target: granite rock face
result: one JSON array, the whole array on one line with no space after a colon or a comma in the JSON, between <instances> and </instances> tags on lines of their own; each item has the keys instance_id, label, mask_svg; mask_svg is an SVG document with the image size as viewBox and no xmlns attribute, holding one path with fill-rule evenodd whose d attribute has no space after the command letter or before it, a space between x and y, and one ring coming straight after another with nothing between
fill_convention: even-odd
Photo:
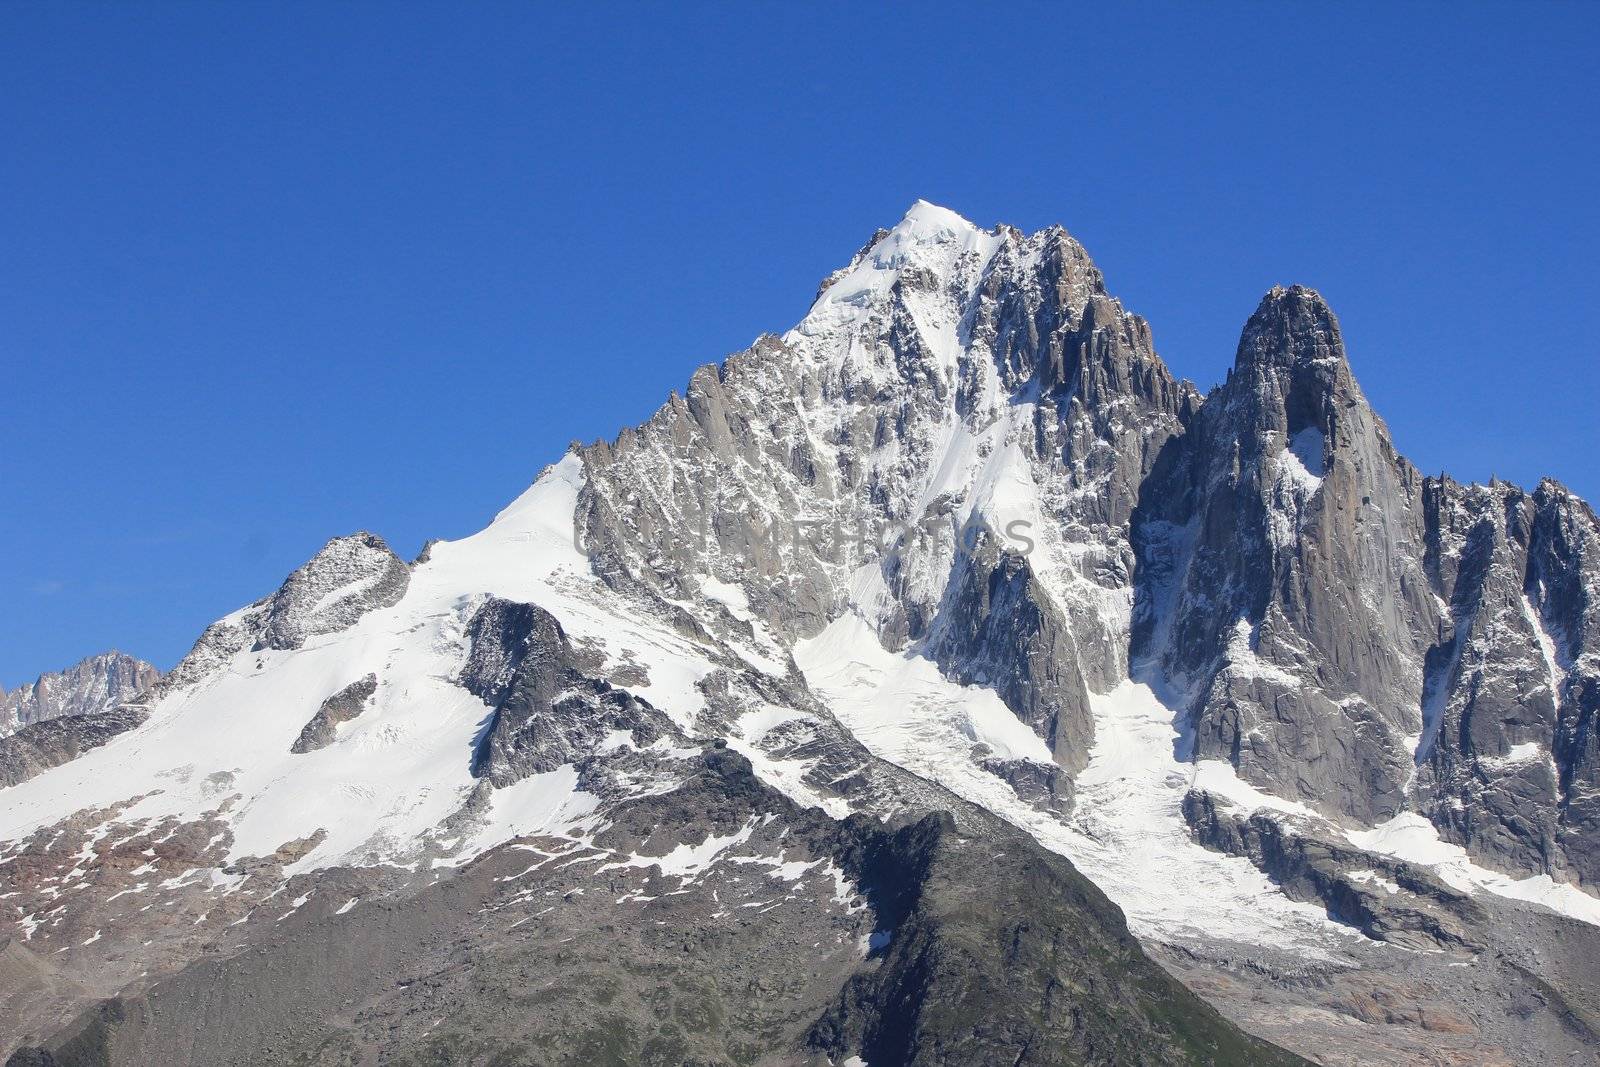
<instances>
[{"instance_id":1,"label":"granite rock face","mask_svg":"<svg viewBox=\"0 0 1600 1067\"><path fill-rule=\"evenodd\" d=\"M1175 380L1153 351L1148 325L1113 299L1081 245L1058 226L1029 236L1004 226L985 233L930 205L918 205L897 230L884 232L826 283L802 325L695 373L686 388L642 426L581 450L580 539L600 575L615 587L667 601L696 596L696 574L741 588L751 619L789 641L809 637L847 609L866 616L888 646L932 657L954 677L988 681L1070 769L1082 766L1094 733L1086 693L1108 689L1127 673L1126 615L1135 560L1127 536L1142 480L1199 402L1193 387ZM1041 509L994 507L1004 485L1018 479L1038 488ZM856 580L863 567L871 573L869 593Z\"/></svg>"},{"instance_id":2,"label":"granite rock face","mask_svg":"<svg viewBox=\"0 0 1600 1067\"><path fill-rule=\"evenodd\" d=\"M291 574L278 591L265 606L258 641L260 648L286 650L299 648L308 638L345 629L369 611L397 604L407 589L411 571L377 535L363 532L330 540L311 560Z\"/></svg>"},{"instance_id":3,"label":"granite rock face","mask_svg":"<svg viewBox=\"0 0 1600 1067\"><path fill-rule=\"evenodd\" d=\"M624 735L636 748L645 748L662 739L682 736L669 720L646 701L593 675L594 663L572 645L557 619L537 606L491 599L477 611L468 629L472 647L460 683L493 707L493 713L472 754L472 774L502 787L582 759L614 733Z\"/></svg>"},{"instance_id":4,"label":"granite rock face","mask_svg":"<svg viewBox=\"0 0 1600 1067\"><path fill-rule=\"evenodd\" d=\"M296 754L303 754L323 748L337 740L337 728L339 724L352 720L361 714L367 702L376 692L378 680L377 674L370 674L345 687L325 700L291 747L290 751Z\"/></svg>"},{"instance_id":5,"label":"granite rock face","mask_svg":"<svg viewBox=\"0 0 1600 1067\"><path fill-rule=\"evenodd\" d=\"M1088 704L1088 682L1077 668L1082 659L1071 628L1035 577L1025 556L997 546L996 540L984 532L976 549L963 554L940 612L938 629L930 645L930 654L948 675L966 684L992 687L1019 718L1046 741L1057 765L1067 773L1058 777L1054 796L1070 805L1072 774L1084 767L1093 741L1093 723Z\"/></svg>"},{"instance_id":6,"label":"granite rock face","mask_svg":"<svg viewBox=\"0 0 1600 1067\"><path fill-rule=\"evenodd\" d=\"M1286 798L1308 801L1329 814L1372 823L1401 810L1420 723L1421 665L1438 616L1423 568L1422 478L1395 452L1386 428L1371 410L1350 372L1337 322L1318 294L1299 287L1269 292L1245 328L1229 380L1208 396L1190 427L1143 489L1138 542L1144 577L1133 635L1136 657L1151 659L1188 697L1196 757L1228 759L1247 780Z\"/></svg>"},{"instance_id":7,"label":"granite rock face","mask_svg":"<svg viewBox=\"0 0 1600 1067\"><path fill-rule=\"evenodd\" d=\"M76 758L84 752L102 745L116 736L140 725L145 717L141 710L132 705L122 705L110 710L55 718L29 724L0 740L0 787L14 786L50 769Z\"/></svg>"},{"instance_id":8,"label":"granite rock face","mask_svg":"<svg viewBox=\"0 0 1600 1067\"><path fill-rule=\"evenodd\" d=\"M54 718L104 712L135 699L159 680L160 672L153 666L123 653L112 651L89 657L63 671L41 675L38 679L9 692L0 692L0 737L27 725Z\"/></svg>"},{"instance_id":9,"label":"granite rock face","mask_svg":"<svg viewBox=\"0 0 1600 1067\"><path fill-rule=\"evenodd\" d=\"M1510 485L1464 486L1444 477L1427 483L1428 568L1447 609L1428 657L1424 732L1419 751L1424 810L1445 835L1506 869L1553 873L1593 884L1600 875L1594 718L1600 694L1600 529L1590 508L1549 479L1531 493Z\"/></svg>"}]
</instances>

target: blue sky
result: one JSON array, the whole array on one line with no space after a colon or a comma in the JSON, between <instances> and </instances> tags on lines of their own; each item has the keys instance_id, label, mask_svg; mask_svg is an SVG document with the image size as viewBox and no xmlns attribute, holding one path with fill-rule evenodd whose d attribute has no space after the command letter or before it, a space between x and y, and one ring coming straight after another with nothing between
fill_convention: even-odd
<instances>
[{"instance_id":1,"label":"blue sky","mask_svg":"<svg viewBox=\"0 0 1600 1067\"><path fill-rule=\"evenodd\" d=\"M1404 451L1426 471L1531 483L1546 473L1600 499L1595 250L1600 8L1588 5L1124 5L918 8L852 5L575 8L581 5L7 4L0 14L0 356L7 405L0 465L0 684L10 686L113 645L170 667L209 620L266 593L331 535L368 527L409 556L427 538L476 530L574 439L594 440L644 418L695 368L799 319L820 279L921 196L985 224L1064 225L1085 243L1126 305L1151 319L1159 351L1178 372L1208 387L1225 373L1242 323L1272 283L1317 286L1340 314L1356 372Z\"/></svg>"}]
</instances>

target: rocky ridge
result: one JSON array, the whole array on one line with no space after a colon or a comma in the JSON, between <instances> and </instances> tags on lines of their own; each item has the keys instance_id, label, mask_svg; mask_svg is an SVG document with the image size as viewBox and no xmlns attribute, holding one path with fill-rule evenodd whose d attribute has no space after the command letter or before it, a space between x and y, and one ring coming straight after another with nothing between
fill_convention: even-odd
<instances>
[{"instance_id":1,"label":"rocky ridge","mask_svg":"<svg viewBox=\"0 0 1600 1067\"><path fill-rule=\"evenodd\" d=\"M46 674L9 692L0 691L0 738L30 724L56 718L104 712L131 701L158 681L161 673L149 664L120 652L112 651L89 657L63 671Z\"/></svg>"}]
</instances>

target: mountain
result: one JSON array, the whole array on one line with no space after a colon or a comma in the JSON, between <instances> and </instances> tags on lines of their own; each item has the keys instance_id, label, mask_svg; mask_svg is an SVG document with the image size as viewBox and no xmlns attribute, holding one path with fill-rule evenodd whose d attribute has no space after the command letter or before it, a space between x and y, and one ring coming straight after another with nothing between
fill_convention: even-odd
<instances>
[{"instance_id":1,"label":"mountain","mask_svg":"<svg viewBox=\"0 0 1600 1067\"><path fill-rule=\"evenodd\" d=\"M1228 380L1205 395L1167 370L1144 320L1124 308L1066 230L985 229L921 202L829 276L799 325L701 370L642 426L566 453L481 532L403 562L373 533L334 538L273 594L212 624L176 669L136 700L126 726L0 792L1 1006L15 1020L12 1063L409 1063L1326 1064L1583 1062L1600 1047L1593 793L1600 529L1590 509L1550 481L1533 492L1425 478L1405 461L1357 385L1334 315L1312 289L1272 289L1248 321Z\"/></svg>"},{"instance_id":2,"label":"mountain","mask_svg":"<svg viewBox=\"0 0 1600 1067\"><path fill-rule=\"evenodd\" d=\"M8 694L0 694L0 788L15 785L109 741L113 737L140 724L145 716L133 703L161 679L153 666L114 650L88 658L60 673L46 674Z\"/></svg>"},{"instance_id":3,"label":"mountain","mask_svg":"<svg viewBox=\"0 0 1600 1067\"><path fill-rule=\"evenodd\" d=\"M43 674L34 682L24 684L9 692L0 691L0 736L8 735L27 725L58 717L83 715L107 711L132 700L159 679L161 673L151 665L121 652L111 651L89 657L60 672Z\"/></svg>"}]
</instances>

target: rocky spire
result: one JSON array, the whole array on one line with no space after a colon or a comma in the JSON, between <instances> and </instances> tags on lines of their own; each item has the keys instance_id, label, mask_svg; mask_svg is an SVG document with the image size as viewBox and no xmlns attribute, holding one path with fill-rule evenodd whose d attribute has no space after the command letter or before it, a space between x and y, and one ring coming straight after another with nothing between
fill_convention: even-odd
<instances>
[{"instance_id":1,"label":"rocky spire","mask_svg":"<svg viewBox=\"0 0 1600 1067\"><path fill-rule=\"evenodd\" d=\"M1161 474L1144 487L1148 518L1141 538L1150 585L1142 594L1148 625L1135 630L1135 643L1191 694L1197 756L1228 758L1253 782L1336 814L1361 819L1383 818L1399 809L1410 770L1408 736L1416 732L1422 657L1435 612L1421 569L1420 479L1394 449L1351 374L1336 318L1316 291L1298 286L1269 291L1242 331L1234 372L1206 401Z\"/></svg>"}]
</instances>

